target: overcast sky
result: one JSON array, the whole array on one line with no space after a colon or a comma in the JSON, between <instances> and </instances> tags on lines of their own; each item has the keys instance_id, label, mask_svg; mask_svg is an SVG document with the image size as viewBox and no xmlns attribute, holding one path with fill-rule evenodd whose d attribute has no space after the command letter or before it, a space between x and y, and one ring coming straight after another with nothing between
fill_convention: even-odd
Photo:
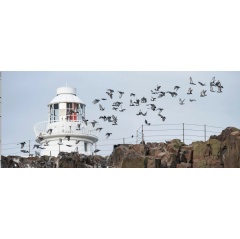
<instances>
[{"instance_id":1,"label":"overcast sky","mask_svg":"<svg viewBox=\"0 0 240 239\"><path fill-rule=\"evenodd\" d=\"M77 95L86 105L86 118L90 121L97 120L103 128L99 136L99 141L96 146L101 150L101 155L107 155L111 153L113 144L122 143L124 137L126 143L136 142L136 131L139 129L146 119L153 125L158 126L144 127L145 131L146 141L164 141L168 139L177 138L182 139L182 123L191 124L207 125L224 128L230 126L234 126L240 128L240 96L239 92L240 86L240 72L2 72L2 154L20 154L20 150L16 143L29 140L33 146L35 138L33 128L35 123L43 121L47 121L47 105L56 95L57 88L66 85L77 88ZM144 96L148 99L148 103L154 103L158 107L164 108L162 114L167 118L164 123L155 111L148 110L146 104L142 104L138 107L129 107L130 95L132 92L136 94L136 98L140 98ZM157 99L156 102L151 102L151 91L159 84L162 91L173 91L175 84L181 87L176 98L172 98L169 94L162 98ZM203 127L186 125L186 129L194 129L186 133L185 139L188 144L193 140L203 140ZM216 80L220 80L224 88L221 94L209 92L209 83L215 75ZM118 126L113 126L109 123L99 120L99 116L104 115L109 116L113 114L118 117ZM199 81L208 84L205 88L198 84L193 87L193 95L189 96L186 94L190 86L189 81L190 75L195 83ZM111 106L114 101L121 101L126 111L122 113L113 111ZM98 105L93 105L91 101L105 97L109 100L100 103L106 108L104 112L100 111ZM207 136L221 131L221 128L215 128L207 127L208 131ZM110 100L106 93L107 88L115 90L113 100ZM144 112L149 111L146 117L136 115L140 109ZM201 98L200 93L202 89L207 89L207 97ZM124 91L125 93L120 100L117 91ZM113 134L107 141L105 135L108 131ZM185 105L179 105L179 98L185 99ZM196 99L196 102L190 103L188 99ZM134 138L130 137L134 134Z\"/></svg>"}]
</instances>

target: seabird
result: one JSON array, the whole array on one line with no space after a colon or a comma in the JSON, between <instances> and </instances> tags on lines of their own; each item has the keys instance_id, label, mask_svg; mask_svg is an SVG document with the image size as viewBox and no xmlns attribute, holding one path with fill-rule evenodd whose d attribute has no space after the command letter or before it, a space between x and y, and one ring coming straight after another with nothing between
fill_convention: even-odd
<instances>
[{"instance_id":1,"label":"seabird","mask_svg":"<svg viewBox=\"0 0 240 239\"><path fill-rule=\"evenodd\" d=\"M201 82L197 82L202 86L206 86L207 85Z\"/></svg>"},{"instance_id":2,"label":"seabird","mask_svg":"<svg viewBox=\"0 0 240 239\"><path fill-rule=\"evenodd\" d=\"M75 144L81 143L80 142L80 140L76 140Z\"/></svg>"},{"instance_id":3,"label":"seabird","mask_svg":"<svg viewBox=\"0 0 240 239\"><path fill-rule=\"evenodd\" d=\"M162 87L157 85L156 89L153 90L158 91L160 91L158 90Z\"/></svg>"},{"instance_id":4,"label":"seabird","mask_svg":"<svg viewBox=\"0 0 240 239\"><path fill-rule=\"evenodd\" d=\"M91 103L96 104L101 101L98 99L96 99Z\"/></svg>"},{"instance_id":5,"label":"seabird","mask_svg":"<svg viewBox=\"0 0 240 239\"><path fill-rule=\"evenodd\" d=\"M193 81L191 76L190 79L190 84L195 85L196 85Z\"/></svg>"},{"instance_id":6,"label":"seabird","mask_svg":"<svg viewBox=\"0 0 240 239\"><path fill-rule=\"evenodd\" d=\"M81 124L77 124L77 126L76 130L82 130L80 129L81 125Z\"/></svg>"},{"instance_id":7,"label":"seabird","mask_svg":"<svg viewBox=\"0 0 240 239\"><path fill-rule=\"evenodd\" d=\"M147 98L143 97L142 99L141 97L141 103L147 103Z\"/></svg>"},{"instance_id":8,"label":"seabird","mask_svg":"<svg viewBox=\"0 0 240 239\"><path fill-rule=\"evenodd\" d=\"M152 124L150 123L148 123L147 119L146 121L145 119L145 124L149 126Z\"/></svg>"},{"instance_id":9,"label":"seabird","mask_svg":"<svg viewBox=\"0 0 240 239\"><path fill-rule=\"evenodd\" d=\"M135 97L136 94L132 93L130 94L130 98L131 96Z\"/></svg>"},{"instance_id":10,"label":"seabird","mask_svg":"<svg viewBox=\"0 0 240 239\"><path fill-rule=\"evenodd\" d=\"M136 106L134 105L132 100L130 100L130 106Z\"/></svg>"},{"instance_id":11,"label":"seabird","mask_svg":"<svg viewBox=\"0 0 240 239\"><path fill-rule=\"evenodd\" d=\"M97 149L96 150L95 149L93 153L97 153L101 150Z\"/></svg>"},{"instance_id":12,"label":"seabird","mask_svg":"<svg viewBox=\"0 0 240 239\"><path fill-rule=\"evenodd\" d=\"M207 90L203 90L200 95L200 97L204 97L208 95L206 95Z\"/></svg>"},{"instance_id":13,"label":"seabird","mask_svg":"<svg viewBox=\"0 0 240 239\"><path fill-rule=\"evenodd\" d=\"M184 104L185 99L183 100L182 101L180 97L179 102L179 104L181 105L185 105Z\"/></svg>"},{"instance_id":14,"label":"seabird","mask_svg":"<svg viewBox=\"0 0 240 239\"><path fill-rule=\"evenodd\" d=\"M107 93L112 100L112 98L113 94L110 92L106 92L106 95Z\"/></svg>"},{"instance_id":15,"label":"seabird","mask_svg":"<svg viewBox=\"0 0 240 239\"><path fill-rule=\"evenodd\" d=\"M36 148L38 149L40 146L41 145L37 145L35 144L33 148L33 149Z\"/></svg>"},{"instance_id":16,"label":"seabird","mask_svg":"<svg viewBox=\"0 0 240 239\"><path fill-rule=\"evenodd\" d=\"M21 144L19 145L21 145L21 149L25 146L26 142L22 142L17 145Z\"/></svg>"},{"instance_id":17,"label":"seabird","mask_svg":"<svg viewBox=\"0 0 240 239\"><path fill-rule=\"evenodd\" d=\"M109 138L110 137L112 133L106 133L106 138Z\"/></svg>"},{"instance_id":18,"label":"seabird","mask_svg":"<svg viewBox=\"0 0 240 239\"><path fill-rule=\"evenodd\" d=\"M193 89L190 88L192 87L190 87L187 94L189 95L192 94Z\"/></svg>"},{"instance_id":19,"label":"seabird","mask_svg":"<svg viewBox=\"0 0 240 239\"><path fill-rule=\"evenodd\" d=\"M105 107L104 109L100 103L99 106L99 107L101 111L104 111L105 109Z\"/></svg>"},{"instance_id":20,"label":"seabird","mask_svg":"<svg viewBox=\"0 0 240 239\"><path fill-rule=\"evenodd\" d=\"M181 88L179 86L175 86L174 89L175 90L177 91Z\"/></svg>"},{"instance_id":21,"label":"seabird","mask_svg":"<svg viewBox=\"0 0 240 239\"><path fill-rule=\"evenodd\" d=\"M118 90L119 96L119 98L123 98L122 97L124 93L125 92L119 91Z\"/></svg>"},{"instance_id":22,"label":"seabird","mask_svg":"<svg viewBox=\"0 0 240 239\"><path fill-rule=\"evenodd\" d=\"M48 132L51 136L53 129L52 130L51 128L47 130L47 134Z\"/></svg>"},{"instance_id":23,"label":"seabird","mask_svg":"<svg viewBox=\"0 0 240 239\"><path fill-rule=\"evenodd\" d=\"M92 124L93 128L95 127L96 123L98 123L98 122L94 120L93 122L89 122Z\"/></svg>"},{"instance_id":24,"label":"seabird","mask_svg":"<svg viewBox=\"0 0 240 239\"><path fill-rule=\"evenodd\" d=\"M191 99L188 101L192 102L197 101L195 99Z\"/></svg>"},{"instance_id":25,"label":"seabird","mask_svg":"<svg viewBox=\"0 0 240 239\"><path fill-rule=\"evenodd\" d=\"M100 127L95 130L100 132L103 128L100 128Z\"/></svg>"}]
</instances>

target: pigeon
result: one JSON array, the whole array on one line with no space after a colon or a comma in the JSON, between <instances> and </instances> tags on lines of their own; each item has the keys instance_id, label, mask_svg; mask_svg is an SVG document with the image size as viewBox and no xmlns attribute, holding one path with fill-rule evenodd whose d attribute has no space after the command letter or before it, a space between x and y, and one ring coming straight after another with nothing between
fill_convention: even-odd
<instances>
[{"instance_id":1,"label":"pigeon","mask_svg":"<svg viewBox=\"0 0 240 239\"><path fill-rule=\"evenodd\" d=\"M158 114L162 119L162 121L165 121L166 119L166 117L161 115L160 113Z\"/></svg>"},{"instance_id":2,"label":"pigeon","mask_svg":"<svg viewBox=\"0 0 240 239\"><path fill-rule=\"evenodd\" d=\"M175 90L177 91L181 88L179 86L175 86L174 89Z\"/></svg>"},{"instance_id":3,"label":"pigeon","mask_svg":"<svg viewBox=\"0 0 240 239\"><path fill-rule=\"evenodd\" d=\"M131 96L135 97L136 94L132 93L130 94L130 98Z\"/></svg>"},{"instance_id":4,"label":"pigeon","mask_svg":"<svg viewBox=\"0 0 240 239\"><path fill-rule=\"evenodd\" d=\"M80 140L76 140L75 144L81 143L80 142Z\"/></svg>"},{"instance_id":5,"label":"pigeon","mask_svg":"<svg viewBox=\"0 0 240 239\"><path fill-rule=\"evenodd\" d=\"M106 95L107 93L112 100L113 95L114 94L110 92L106 92Z\"/></svg>"},{"instance_id":6,"label":"pigeon","mask_svg":"<svg viewBox=\"0 0 240 239\"><path fill-rule=\"evenodd\" d=\"M136 106L139 106L140 102L139 98L138 100L137 98L135 102L134 102Z\"/></svg>"},{"instance_id":7,"label":"pigeon","mask_svg":"<svg viewBox=\"0 0 240 239\"><path fill-rule=\"evenodd\" d=\"M149 126L151 125L150 122L149 124L147 120L145 120L145 124Z\"/></svg>"},{"instance_id":8,"label":"pigeon","mask_svg":"<svg viewBox=\"0 0 240 239\"><path fill-rule=\"evenodd\" d=\"M195 85L196 85L193 81L191 76L190 79L190 84Z\"/></svg>"},{"instance_id":9,"label":"pigeon","mask_svg":"<svg viewBox=\"0 0 240 239\"><path fill-rule=\"evenodd\" d=\"M132 100L130 100L130 106L136 106L134 105Z\"/></svg>"},{"instance_id":10,"label":"pigeon","mask_svg":"<svg viewBox=\"0 0 240 239\"><path fill-rule=\"evenodd\" d=\"M116 111L119 109L116 107L111 108Z\"/></svg>"},{"instance_id":11,"label":"pigeon","mask_svg":"<svg viewBox=\"0 0 240 239\"><path fill-rule=\"evenodd\" d=\"M218 93L222 93L222 90L221 89L223 88L219 87L218 88L217 94Z\"/></svg>"},{"instance_id":12,"label":"pigeon","mask_svg":"<svg viewBox=\"0 0 240 239\"><path fill-rule=\"evenodd\" d=\"M104 111L105 109L105 107L104 109L100 103L99 106L99 107L101 111Z\"/></svg>"},{"instance_id":13,"label":"pigeon","mask_svg":"<svg viewBox=\"0 0 240 239\"><path fill-rule=\"evenodd\" d=\"M104 100L108 100L105 98L101 98L101 100L106 101Z\"/></svg>"},{"instance_id":14,"label":"pigeon","mask_svg":"<svg viewBox=\"0 0 240 239\"><path fill-rule=\"evenodd\" d=\"M184 105L184 101L186 100L181 100L181 97L179 100L179 104L182 105Z\"/></svg>"},{"instance_id":15,"label":"pigeon","mask_svg":"<svg viewBox=\"0 0 240 239\"><path fill-rule=\"evenodd\" d=\"M20 145L21 145L21 149L24 148L24 147L26 143L27 142L21 142ZM18 143L18 145L19 145L19 144Z\"/></svg>"},{"instance_id":16,"label":"pigeon","mask_svg":"<svg viewBox=\"0 0 240 239\"><path fill-rule=\"evenodd\" d=\"M29 151L25 150L21 150L22 153L29 153Z\"/></svg>"},{"instance_id":17,"label":"pigeon","mask_svg":"<svg viewBox=\"0 0 240 239\"><path fill-rule=\"evenodd\" d=\"M68 147L72 147L72 145L65 145Z\"/></svg>"},{"instance_id":18,"label":"pigeon","mask_svg":"<svg viewBox=\"0 0 240 239\"><path fill-rule=\"evenodd\" d=\"M49 141L46 140L45 144L43 145L45 146L49 146Z\"/></svg>"},{"instance_id":19,"label":"pigeon","mask_svg":"<svg viewBox=\"0 0 240 239\"><path fill-rule=\"evenodd\" d=\"M118 90L119 96L119 98L123 98L122 97L124 93L125 92L119 91Z\"/></svg>"},{"instance_id":20,"label":"pigeon","mask_svg":"<svg viewBox=\"0 0 240 239\"><path fill-rule=\"evenodd\" d=\"M66 136L65 138L69 141L70 141L70 136Z\"/></svg>"},{"instance_id":21,"label":"pigeon","mask_svg":"<svg viewBox=\"0 0 240 239\"><path fill-rule=\"evenodd\" d=\"M144 116L148 115L147 114L147 112L141 114Z\"/></svg>"},{"instance_id":22,"label":"pigeon","mask_svg":"<svg viewBox=\"0 0 240 239\"><path fill-rule=\"evenodd\" d=\"M112 114L112 118L114 123L113 125L117 125L117 117L113 115Z\"/></svg>"},{"instance_id":23,"label":"pigeon","mask_svg":"<svg viewBox=\"0 0 240 239\"><path fill-rule=\"evenodd\" d=\"M122 109L122 104L120 107L121 109L118 111L123 112L127 109Z\"/></svg>"},{"instance_id":24,"label":"pigeon","mask_svg":"<svg viewBox=\"0 0 240 239\"><path fill-rule=\"evenodd\" d=\"M40 146L41 145L37 145L35 144L33 148L33 149L36 148L38 149Z\"/></svg>"},{"instance_id":25,"label":"pigeon","mask_svg":"<svg viewBox=\"0 0 240 239\"><path fill-rule=\"evenodd\" d=\"M192 102L197 101L195 99L191 99L188 101Z\"/></svg>"},{"instance_id":26,"label":"pigeon","mask_svg":"<svg viewBox=\"0 0 240 239\"><path fill-rule=\"evenodd\" d=\"M87 122L89 121L84 118L86 117L82 117L82 121L85 123L86 127L88 123Z\"/></svg>"},{"instance_id":27,"label":"pigeon","mask_svg":"<svg viewBox=\"0 0 240 239\"><path fill-rule=\"evenodd\" d=\"M106 133L106 138L109 138L112 134L113 133Z\"/></svg>"},{"instance_id":28,"label":"pigeon","mask_svg":"<svg viewBox=\"0 0 240 239\"><path fill-rule=\"evenodd\" d=\"M206 95L207 90L203 90L200 95L200 97L204 97L208 95Z\"/></svg>"},{"instance_id":29,"label":"pigeon","mask_svg":"<svg viewBox=\"0 0 240 239\"><path fill-rule=\"evenodd\" d=\"M201 82L197 82L202 86L206 86L207 85Z\"/></svg>"},{"instance_id":30,"label":"pigeon","mask_svg":"<svg viewBox=\"0 0 240 239\"><path fill-rule=\"evenodd\" d=\"M141 99L141 103L147 103L147 99L144 97L142 98Z\"/></svg>"},{"instance_id":31,"label":"pigeon","mask_svg":"<svg viewBox=\"0 0 240 239\"><path fill-rule=\"evenodd\" d=\"M172 92L169 91L165 93L169 93L172 97L176 97L178 94L176 92Z\"/></svg>"},{"instance_id":32,"label":"pigeon","mask_svg":"<svg viewBox=\"0 0 240 239\"><path fill-rule=\"evenodd\" d=\"M190 87L187 94L189 95L192 94L193 89L190 88L192 87Z\"/></svg>"},{"instance_id":33,"label":"pigeon","mask_svg":"<svg viewBox=\"0 0 240 239\"><path fill-rule=\"evenodd\" d=\"M52 130L51 128L47 130L47 134L48 132L51 136L53 129Z\"/></svg>"},{"instance_id":34,"label":"pigeon","mask_svg":"<svg viewBox=\"0 0 240 239\"><path fill-rule=\"evenodd\" d=\"M152 89L151 92L153 94L158 94L158 92L154 92Z\"/></svg>"},{"instance_id":35,"label":"pigeon","mask_svg":"<svg viewBox=\"0 0 240 239\"><path fill-rule=\"evenodd\" d=\"M151 108L150 109L154 111L156 110L156 105L154 104L147 104L147 106L151 106Z\"/></svg>"},{"instance_id":36,"label":"pigeon","mask_svg":"<svg viewBox=\"0 0 240 239\"><path fill-rule=\"evenodd\" d=\"M96 150L95 149L93 153L97 153L101 150L97 149Z\"/></svg>"},{"instance_id":37,"label":"pigeon","mask_svg":"<svg viewBox=\"0 0 240 239\"><path fill-rule=\"evenodd\" d=\"M165 92L160 92L160 95L159 93L158 98L161 98L165 96Z\"/></svg>"},{"instance_id":38,"label":"pigeon","mask_svg":"<svg viewBox=\"0 0 240 239\"><path fill-rule=\"evenodd\" d=\"M107 119L107 117L105 116L100 116L99 119L103 119L105 122Z\"/></svg>"},{"instance_id":39,"label":"pigeon","mask_svg":"<svg viewBox=\"0 0 240 239\"><path fill-rule=\"evenodd\" d=\"M93 122L89 122L92 124L93 128L95 127L96 123L98 123L98 122L94 120Z\"/></svg>"},{"instance_id":40,"label":"pigeon","mask_svg":"<svg viewBox=\"0 0 240 239\"><path fill-rule=\"evenodd\" d=\"M101 101L98 99L96 99L91 103L96 104Z\"/></svg>"},{"instance_id":41,"label":"pigeon","mask_svg":"<svg viewBox=\"0 0 240 239\"><path fill-rule=\"evenodd\" d=\"M211 92L215 92L213 88L212 81L210 84L210 90Z\"/></svg>"},{"instance_id":42,"label":"pigeon","mask_svg":"<svg viewBox=\"0 0 240 239\"><path fill-rule=\"evenodd\" d=\"M155 90L154 88L155 91L159 91L161 87L162 86L158 86L158 84Z\"/></svg>"},{"instance_id":43,"label":"pigeon","mask_svg":"<svg viewBox=\"0 0 240 239\"><path fill-rule=\"evenodd\" d=\"M100 132L103 128L100 128L100 127L95 130Z\"/></svg>"},{"instance_id":44,"label":"pigeon","mask_svg":"<svg viewBox=\"0 0 240 239\"><path fill-rule=\"evenodd\" d=\"M152 97L151 96L151 101L156 101L156 98Z\"/></svg>"}]
</instances>

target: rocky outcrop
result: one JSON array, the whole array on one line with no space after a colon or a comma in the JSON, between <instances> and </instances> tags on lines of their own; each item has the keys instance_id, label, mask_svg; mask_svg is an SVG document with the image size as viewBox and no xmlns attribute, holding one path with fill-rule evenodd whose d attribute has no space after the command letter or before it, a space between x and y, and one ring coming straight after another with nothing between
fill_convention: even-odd
<instances>
[{"instance_id":1,"label":"rocky outcrop","mask_svg":"<svg viewBox=\"0 0 240 239\"><path fill-rule=\"evenodd\" d=\"M59 157L44 156L38 157L32 157L24 158L16 156L10 156L6 157L2 156L1 165L4 168L89 168L106 167L107 165L107 159L101 156L96 155L94 156L87 156L82 154L72 153L65 153L61 152L58 156Z\"/></svg>"},{"instance_id":2,"label":"rocky outcrop","mask_svg":"<svg viewBox=\"0 0 240 239\"><path fill-rule=\"evenodd\" d=\"M114 150L109 159L109 164L111 167L130 168L203 168L236 168L240 167L240 130L233 127L228 127L218 136L211 136L207 142L195 142L190 145L186 145L177 139L163 143L151 143L136 145L119 145Z\"/></svg>"}]
</instances>

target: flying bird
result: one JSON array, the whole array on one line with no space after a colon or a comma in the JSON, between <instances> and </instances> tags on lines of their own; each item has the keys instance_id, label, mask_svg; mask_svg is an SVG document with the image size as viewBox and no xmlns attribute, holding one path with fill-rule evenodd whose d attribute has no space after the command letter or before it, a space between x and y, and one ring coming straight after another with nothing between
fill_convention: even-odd
<instances>
[{"instance_id":1,"label":"flying bird","mask_svg":"<svg viewBox=\"0 0 240 239\"><path fill-rule=\"evenodd\" d=\"M195 99L191 99L188 101L192 102L197 101Z\"/></svg>"},{"instance_id":2,"label":"flying bird","mask_svg":"<svg viewBox=\"0 0 240 239\"><path fill-rule=\"evenodd\" d=\"M132 93L130 94L130 98L131 96L135 97L136 94Z\"/></svg>"},{"instance_id":3,"label":"flying bird","mask_svg":"<svg viewBox=\"0 0 240 239\"><path fill-rule=\"evenodd\" d=\"M200 97L204 97L208 95L206 95L207 90L203 90L200 95Z\"/></svg>"},{"instance_id":4,"label":"flying bird","mask_svg":"<svg viewBox=\"0 0 240 239\"><path fill-rule=\"evenodd\" d=\"M49 141L46 140L45 144L43 145L45 146L49 146Z\"/></svg>"},{"instance_id":5,"label":"flying bird","mask_svg":"<svg viewBox=\"0 0 240 239\"><path fill-rule=\"evenodd\" d=\"M93 128L95 127L96 123L98 123L98 122L94 120L93 122L89 122L92 124Z\"/></svg>"},{"instance_id":6,"label":"flying bird","mask_svg":"<svg viewBox=\"0 0 240 239\"><path fill-rule=\"evenodd\" d=\"M193 81L191 76L190 79L190 84L195 85L196 85Z\"/></svg>"},{"instance_id":7,"label":"flying bird","mask_svg":"<svg viewBox=\"0 0 240 239\"><path fill-rule=\"evenodd\" d=\"M106 133L106 138L109 138L112 134L113 133Z\"/></svg>"},{"instance_id":8,"label":"flying bird","mask_svg":"<svg viewBox=\"0 0 240 239\"><path fill-rule=\"evenodd\" d=\"M91 103L96 104L101 101L98 99L96 99Z\"/></svg>"},{"instance_id":9,"label":"flying bird","mask_svg":"<svg viewBox=\"0 0 240 239\"><path fill-rule=\"evenodd\" d=\"M183 100L182 101L180 97L179 102L179 104L181 105L185 105L184 104L185 99Z\"/></svg>"},{"instance_id":10,"label":"flying bird","mask_svg":"<svg viewBox=\"0 0 240 239\"><path fill-rule=\"evenodd\" d=\"M112 100L113 95L114 94L110 92L106 92L106 95L107 93Z\"/></svg>"},{"instance_id":11,"label":"flying bird","mask_svg":"<svg viewBox=\"0 0 240 239\"><path fill-rule=\"evenodd\" d=\"M175 90L177 91L181 88L179 86L175 86L174 89Z\"/></svg>"},{"instance_id":12,"label":"flying bird","mask_svg":"<svg viewBox=\"0 0 240 239\"><path fill-rule=\"evenodd\" d=\"M22 142L17 145L21 144L19 145L21 145L21 149L24 148L25 144L26 144L26 142Z\"/></svg>"},{"instance_id":13,"label":"flying bird","mask_svg":"<svg viewBox=\"0 0 240 239\"><path fill-rule=\"evenodd\" d=\"M47 134L48 132L51 136L53 129L52 130L51 128L47 130Z\"/></svg>"},{"instance_id":14,"label":"flying bird","mask_svg":"<svg viewBox=\"0 0 240 239\"><path fill-rule=\"evenodd\" d=\"M141 97L141 103L147 103L147 98L143 97L142 99Z\"/></svg>"},{"instance_id":15,"label":"flying bird","mask_svg":"<svg viewBox=\"0 0 240 239\"><path fill-rule=\"evenodd\" d=\"M103 128L100 128L100 127L95 130L100 132Z\"/></svg>"},{"instance_id":16,"label":"flying bird","mask_svg":"<svg viewBox=\"0 0 240 239\"><path fill-rule=\"evenodd\" d=\"M201 82L197 82L202 86L206 86L207 85Z\"/></svg>"},{"instance_id":17,"label":"flying bird","mask_svg":"<svg viewBox=\"0 0 240 239\"><path fill-rule=\"evenodd\" d=\"M22 153L29 153L29 151L25 150L21 150Z\"/></svg>"},{"instance_id":18,"label":"flying bird","mask_svg":"<svg viewBox=\"0 0 240 239\"><path fill-rule=\"evenodd\" d=\"M145 124L149 126L152 124L150 123L148 123L147 119L146 121L145 119Z\"/></svg>"},{"instance_id":19,"label":"flying bird","mask_svg":"<svg viewBox=\"0 0 240 239\"><path fill-rule=\"evenodd\" d=\"M130 106L136 106L134 105L132 100L130 100Z\"/></svg>"},{"instance_id":20,"label":"flying bird","mask_svg":"<svg viewBox=\"0 0 240 239\"><path fill-rule=\"evenodd\" d=\"M192 88L190 87L187 94L189 95L192 94L193 90L194 89L190 89Z\"/></svg>"},{"instance_id":21,"label":"flying bird","mask_svg":"<svg viewBox=\"0 0 240 239\"><path fill-rule=\"evenodd\" d=\"M40 146L41 145L37 145L35 144L33 148L33 149L36 148L38 149Z\"/></svg>"},{"instance_id":22,"label":"flying bird","mask_svg":"<svg viewBox=\"0 0 240 239\"><path fill-rule=\"evenodd\" d=\"M105 107L104 109L100 103L99 106L99 107L101 111L104 111L105 109Z\"/></svg>"},{"instance_id":23,"label":"flying bird","mask_svg":"<svg viewBox=\"0 0 240 239\"><path fill-rule=\"evenodd\" d=\"M95 149L93 153L97 153L101 150L97 149L96 150Z\"/></svg>"},{"instance_id":24,"label":"flying bird","mask_svg":"<svg viewBox=\"0 0 240 239\"><path fill-rule=\"evenodd\" d=\"M159 91L161 87L162 86L158 86L157 84L157 87L153 90L158 91Z\"/></svg>"},{"instance_id":25,"label":"flying bird","mask_svg":"<svg viewBox=\"0 0 240 239\"><path fill-rule=\"evenodd\" d=\"M125 92L119 91L118 90L119 96L119 98L123 98L122 97L124 93Z\"/></svg>"},{"instance_id":26,"label":"flying bird","mask_svg":"<svg viewBox=\"0 0 240 239\"><path fill-rule=\"evenodd\" d=\"M80 142L80 140L76 140L75 144L81 143Z\"/></svg>"}]
</instances>

